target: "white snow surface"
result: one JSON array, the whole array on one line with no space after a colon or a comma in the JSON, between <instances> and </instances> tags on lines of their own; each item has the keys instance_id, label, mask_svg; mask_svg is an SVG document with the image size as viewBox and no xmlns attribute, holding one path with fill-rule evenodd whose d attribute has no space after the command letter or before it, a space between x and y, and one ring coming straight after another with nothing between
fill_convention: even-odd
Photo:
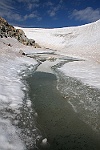
<instances>
[{"instance_id":1,"label":"white snow surface","mask_svg":"<svg viewBox=\"0 0 100 150\"><path fill-rule=\"evenodd\" d=\"M23 90L25 87L26 86L22 83L20 73L23 72L23 76L25 75L24 73L24 69L25 71L28 67L31 71L31 67L38 63L34 60L30 58L25 57L21 57L19 54L19 50L21 49L24 50L25 48L28 49L28 47L26 47L21 44L16 40L12 38L0 38L0 150L25 150L24 144L23 143L19 137L18 133L20 133L20 129L19 131L12 123L10 119L14 116L12 115L14 114L10 115L9 110L15 111L13 112L15 113L19 113L19 111L18 109L21 105L24 97L24 93ZM11 45L11 47L7 45L10 43Z\"/></svg>"},{"instance_id":2,"label":"white snow surface","mask_svg":"<svg viewBox=\"0 0 100 150\"><path fill-rule=\"evenodd\" d=\"M100 49L99 51L100 45L100 33L99 35L100 29L100 20L97 21L93 23L89 24L88 24L81 26L75 27L71 27L57 28L51 29L33 28L21 28L24 31L28 38L32 38L33 39L39 44L44 47L49 48L54 50L58 50L59 52L64 54L65 55L73 56L78 57L80 57L86 59L94 59L100 62L99 58L100 54ZM17 27L15 28L19 28L20 27Z\"/></svg>"},{"instance_id":3,"label":"white snow surface","mask_svg":"<svg viewBox=\"0 0 100 150\"><path fill-rule=\"evenodd\" d=\"M96 62L90 61L80 61L76 62L73 62L67 63L62 67L58 69L68 76L77 78L79 80L85 84L89 85L93 87L95 87L99 89L100 89L100 64Z\"/></svg>"},{"instance_id":4,"label":"white snow surface","mask_svg":"<svg viewBox=\"0 0 100 150\"><path fill-rule=\"evenodd\" d=\"M87 24L82 26L72 27L56 28L52 29L32 28L22 28L27 36L30 38L34 39L35 41L43 47L49 48L57 51L56 52L56 53L61 54L65 56L68 56L77 58L85 60L85 61L78 62L74 62L66 64L59 70L65 73L65 74L69 76L78 78L80 80L85 83L95 87L100 88L100 20L97 21L89 24ZM15 27L18 28L20 27Z\"/></svg>"}]
</instances>

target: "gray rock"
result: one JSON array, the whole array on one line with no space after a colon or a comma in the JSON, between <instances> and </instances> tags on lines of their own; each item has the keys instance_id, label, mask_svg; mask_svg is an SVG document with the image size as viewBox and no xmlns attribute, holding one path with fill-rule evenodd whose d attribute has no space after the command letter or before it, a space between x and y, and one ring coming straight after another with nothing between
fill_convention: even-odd
<instances>
[{"instance_id":1,"label":"gray rock","mask_svg":"<svg viewBox=\"0 0 100 150\"><path fill-rule=\"evenodd\" d=\"M0 37L3 38L3 36L4 35L0 34Z\"/></svg>"},{"instance_id":2,"label":"gray rock","mask_svg":"<svg viewBox=\"0 0 100 150\"><path fill-rule=\"evenodd\" d=\"M25 45L37 47L38 49L39 45L37 44L35 44L35 40L31 39L28 39L25 34L23 30L19 29L15 29L12 25L9 25L7 21L1 17L0 18L0 36L1 38L6 37L6 38L9 37L14 37L15 38L20 42Z\"/></svg>"},{"instance_id":3,"label":"gray rock","mask_svg":"<svg viewBox=\"0 0 100 150\"><path fill-rule=\"evenodd\" d=\"M25 56L26 55L21 49L19 52L20 55L24 55Z\"/></svg>"}]
</instances>

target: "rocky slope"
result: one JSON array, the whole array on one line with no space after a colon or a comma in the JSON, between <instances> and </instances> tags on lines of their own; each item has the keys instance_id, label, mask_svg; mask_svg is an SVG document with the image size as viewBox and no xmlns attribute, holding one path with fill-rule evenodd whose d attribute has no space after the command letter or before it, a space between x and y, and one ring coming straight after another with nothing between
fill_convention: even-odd
<instances>
[{"instance_id":1,"label":"rocky slope","mask_svg":"<svg viewBox=\"0 0 100 150\"><path fill-rule=\"evenodd\" d=\"M1 38L6 37L6 38L9 37L13 37L17 39L17 40L25 45L37 47L39 47L39 45L34 42L36 41L32 39L28 39L25 34L23 30L19 29L16 29L11 25L4 19L1 17L0 18L0 36Z\"/></svg>"}]
</instances>

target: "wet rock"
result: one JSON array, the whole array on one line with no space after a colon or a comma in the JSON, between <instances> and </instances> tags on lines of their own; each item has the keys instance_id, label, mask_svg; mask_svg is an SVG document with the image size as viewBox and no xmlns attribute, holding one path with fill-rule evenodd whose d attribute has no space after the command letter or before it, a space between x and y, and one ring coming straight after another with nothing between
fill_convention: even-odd
<instances>
[{"instance_id":1,"label":"wet rock","mask_svg":"<svg viewBox=\"0 0 100 150\"><path fill-rule=\"evenodd\" d=\"M42 136L38 136L36 140L36 143L37 147L41 149L41 148L44 149L48 149L50 146L48 142L47 138L43 138Z\"/></svg>"},{"instance_id":2,"label":"wet rock","mask_svg":"<svg viewBox=\"0 0 100 150\"><path fill-rule=\"evenodd\" d=\"M35 111L34 117L38 118L36 117L38 117L38 113L36 112Z\"/></svg>"}]
</instances>

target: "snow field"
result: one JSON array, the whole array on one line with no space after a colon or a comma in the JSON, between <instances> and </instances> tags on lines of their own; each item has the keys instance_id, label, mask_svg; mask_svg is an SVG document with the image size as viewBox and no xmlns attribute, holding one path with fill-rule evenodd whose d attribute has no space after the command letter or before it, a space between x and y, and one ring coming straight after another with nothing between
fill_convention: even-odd
<instances>
[{"instance_id":1,"label":"snow field","mask_svg":"<svg viewBox=\"0 0 100 150\"><path fill-rule=\"evenodd\" d=\"M76 77L83 82L94 86L98 88L99 87L100 87L99 69L100 67L100 33L99 35L100 29L100 20L99 19L98 21L88 24L82 26L72 27L68 27L51 29L33 28L22 28L27 36L29 37L27 38L33 38L39 44L44 47L56 50L56 53L61 54L65 56L75 57L81 59L85 60L86 61L80 62L74 62L66 64L60 69L63 72L67 75L72 75L70 76Z\"/></svg>"}]
</instances>

